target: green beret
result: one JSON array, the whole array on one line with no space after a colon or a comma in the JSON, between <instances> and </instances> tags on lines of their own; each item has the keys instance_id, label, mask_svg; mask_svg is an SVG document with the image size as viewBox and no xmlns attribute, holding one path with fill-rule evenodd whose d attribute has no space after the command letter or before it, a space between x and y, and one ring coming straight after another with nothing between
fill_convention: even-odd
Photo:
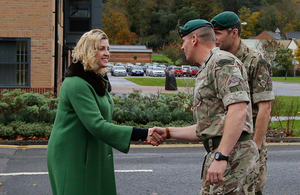
<instances>
[{"instance_id":1,"label":"green beret","mask_svg":"<svg viewBox=\"0 0 300 195\"><path fill-rule=\"evenodd\" d=\"M224 11L226 12L223 12L214 17L211 21L211 23L213 26L214 30L220 30L227 29L231 27L239 22L240 22L240 20L238 16L233 12L229 11Z\"/></svg>"},{"instance_id":2,"label":"green beret","mask_svg":"<svg viewBox=\"0 0 300 195\"><path fill-rule=\"evenodd\" d=\"M191 20L187 22L184 26L185 27L181 27L181 25L178 29L179 36L182 38L183 37L195 30L199 28L208 26L212 28L212 24L205 20L201 19L194 19L196 20Z\"/></svg>"}]
</instances>

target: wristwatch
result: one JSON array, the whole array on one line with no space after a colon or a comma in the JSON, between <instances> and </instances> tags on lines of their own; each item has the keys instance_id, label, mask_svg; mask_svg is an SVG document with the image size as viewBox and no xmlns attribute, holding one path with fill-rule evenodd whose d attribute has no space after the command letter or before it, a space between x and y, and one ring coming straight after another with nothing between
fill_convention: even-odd
<instances>
[{"instance_id":1,"label":"wristwatch","mask_svg":"<svg viewBox=\"0 0 300 195\"><path fill-rule=\"evenodd\" d=\"M218 161L225 160L228 162L228 156L223 155L221 152L216 152L214 158L214 159Z\"/></svg>"}]
</instances>

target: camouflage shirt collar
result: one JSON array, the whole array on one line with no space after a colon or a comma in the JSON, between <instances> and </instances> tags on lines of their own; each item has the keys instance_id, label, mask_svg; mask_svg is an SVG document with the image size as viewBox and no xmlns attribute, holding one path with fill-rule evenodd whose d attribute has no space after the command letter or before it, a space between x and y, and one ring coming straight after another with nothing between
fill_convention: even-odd
<instances>
[{"instance_id":1,"label":"camouflage shirt collar","mask_svg":"<svg viewBox=\"0 0 300 195\"><path fill-rule=\"evenodd\" d=\"M196 76L197 78L197 76L203 69L206 65L206 64L210 59L213 54L220 50L219 47L215 47L211 49L210 53L207 57L202 65L200 65L200 69L197 73Z\"/></svg>"},{"instance_id":2,"label":"camouflage shirt collar","mask_svg":"<svg viewBox=\"0 0 300 195\"><path fill-rule=\"evenodd\" d=\"M245 58L244 57L247 53L247 48L248 48L246 44L244 44L241 40L240 45L238 51L236 55L237 58L241 60L241 59Z\"/></svg>"},{"instance_id":3,"label":"camouflage shirt collar","mask_svg":"<svg viewBox=\"0 0 300 195\"><path fill-rule=\"evenodd\" d=\"M213 54L220 50L219 47L215 47L211 49L210 53L205 60L204 63L205 65L207 63Z\"/></svg>"}]
</instances>

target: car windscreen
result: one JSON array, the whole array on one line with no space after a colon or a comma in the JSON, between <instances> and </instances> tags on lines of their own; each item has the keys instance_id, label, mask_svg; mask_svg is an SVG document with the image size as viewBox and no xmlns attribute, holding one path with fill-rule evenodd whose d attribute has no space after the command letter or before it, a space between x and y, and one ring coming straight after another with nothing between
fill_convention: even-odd
<instances>
[{"instance_id":1,"label":"car windscreen","mask_svg":"<svg viewBox=\"0 0 300 195\"><path fill-rule=\"evenodd\" d=\"M118 66L113 69L124 70L126 69L122 66Z\"/></svg>"}]
</instances>

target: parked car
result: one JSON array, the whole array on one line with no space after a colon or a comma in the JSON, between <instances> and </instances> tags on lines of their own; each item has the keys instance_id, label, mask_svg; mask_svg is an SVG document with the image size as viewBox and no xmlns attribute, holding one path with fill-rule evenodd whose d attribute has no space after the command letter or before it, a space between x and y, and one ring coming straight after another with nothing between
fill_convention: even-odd
<instances>
[{"instance_id":1,"label":"parked car","mask_svg":"<svg viewBox=\"0 0 300 195\"><path fill-rule=\"evenodd\" d=\"M182 68L180 67L173 67L173 70L172 71L174 72L175 76L183 76L184 74L184 72Z\"/></svg>"},{"instance_id":2,"label":"parked car","mask_svg":"<svg viewBox=\"0 0 300 195\"><path fill-rule=\"evenodd\" d=\"M160 65L158 66L164 70L164 72L166 72L166 68L168 68L164 65Z\"/></svg>"},{"instance_id":3,"label":"parked car","mask_svg":"<svg viewBox=\"0 0 300 195\"><path fill-rule=\"evenodd\" d=\"M123 63L119 62L114 65L116 66L125 66Z\"/></svg>"},{"instance_id":4,"label":"parked car","mask_svg":"<svg viewBox=\"0 0 300 195\"><path fill-rule=\"evenodd\" d=\"M139 76L144 76L144 72L141 66L133 66L130 70L130 72L128 74L132 76L136 75Z\"/></svg>"},{"instance_id":5,"label":"parked car","mask_svg":"<svg viewBox=\"0 0 300 195\"><path fill-rule=\"evenodd\" d=\"M146 75L149 76L150 72L153 68L153 66L149 66L146 70Z\"/></svg>"},{"instance_id":6,"label":"parked car","mask_svg":"<svg viewBox=\"0 0 300 195\"><path fill-rule=\"evenodd\" d=\"M114 76L127 76L127 72L124 66L114 66L112 74Z\"/></svg>"},{"instance_id":7,"label":"parked car","mask_svg":"<svg viewBox=\"0 0 300 195\"><path fill-rule=\"evenodd\" d=\"M127 63L125 66L127 72L130 72L128 71L132 68L131 67L135 66L131 63Z\"/></svg>"},{"instance_id":8,"label":"parked car","mask_svg":"<svg viewBox=\"0 0 300 195\"><path fill-rule=\"evenodd\" d=\"M154 67L159 65L159 63L155 62L153 64Z\"/></svg>"},{"instance_id":9,"label":"parked car","mask_svg":"<svg viewBox=\"0 0 300 195\"><path fill-rule=\"evenodd\" d=\"M107 72L111 72L112 69L114 65L112 62L110 62L108 63Z\"/></svg>"},{"instance_id":10,"label":"parked car","mask_svg":"<svg viewBox=\"0 0 300 195\"><path fill-rule=\"evenodd\" d=\"M194 76L198 73L199 69L199 67L193 66L187 71L186 75L190 77L193 76Z\"/></svg>"},{"instance_id":11,"label":"parked car","mask_svg":"<svg viewBox=\"0 0 300 195\"><path fill-rule=\"evenodd\" d=\"M182 65L181 68L183 69L184 75L186 75L188 70L192 67L189 65Z\"/></svg>"},{"instance_id":12,"label":"parked car","mask_svg":"<svg viewBox=\"0 0 300 195\"><path fill-rule=\"evenodd\" d=\"M165 72L162 68L158 67L154 67L150 72L150 75L148 76L154 76L152 77L160 76L164 77L165 76Z\"/></svg>"},{"instance_id":13,"label":"parked car","mask_svg":"<svg viewBox=\"0 0 300 195\"><path fill-rule=\"evenodd\" d=\"M171 71L173 71L173 68L177 66L173 65L170 65L166 68L166 72Z\"/></svg>"}]
</instances>

